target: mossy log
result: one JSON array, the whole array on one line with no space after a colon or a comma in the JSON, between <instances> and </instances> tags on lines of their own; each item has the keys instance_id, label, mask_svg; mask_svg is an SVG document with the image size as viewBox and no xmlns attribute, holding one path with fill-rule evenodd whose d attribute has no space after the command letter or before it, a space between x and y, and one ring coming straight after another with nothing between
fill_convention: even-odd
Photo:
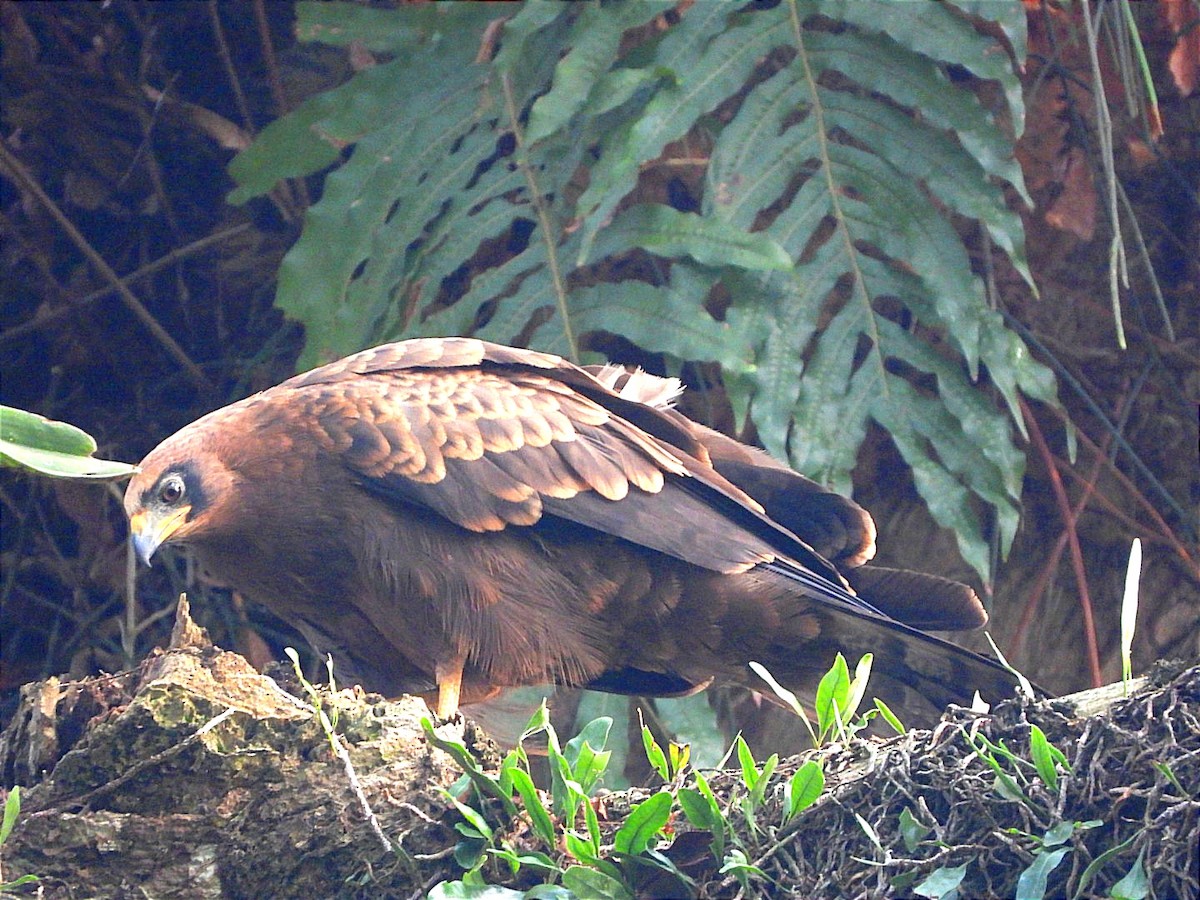
<instances>
[{"instance_id":1,"label":"mossy log","mask_svg":"<svg viewBox=\"0 0 1200 900\"><path fill-rule=\"evenodd\" d=\"M22 784L22 813L3 851L3 878L36 873L45 897L420 897L439 882L463 877L453 855L459 818L442 792L462 774L449 757L428 743L420 720L429 713L419 699L391 702L353 690L319 694L349 759L339 759L314 709L206 638L181 605L172 646L149 657L136 671L72 683L53 679L24 687L20 709L0 739L0 772L6 785ZM748 821L740 801L746 790L734 771L709 776L748 857L766 876L743 889L709 852L709 834L692 830L682 813L672 818L673 838L659 847L692 880L689 885L641 866L630 878L640 896L902 897L936 868L968 865L960 896L1013 896L1017 880L1038 855L1038 839L1058 822L1095 822L1069 836L1070 862L1054 869L1046 896L1074 895L1091 860L1128 842L1092 873L1079 897L1104 896L1141 854L1154 897L1196 897L1200 782L1200 668L1176 668L1140 682L1128 698L1119 686L1056 701L1008 703L987 717L954 711L933 731L913 731L885 742L857 740L820 749L828 787L815 806L781 826L785 777L815 751L784 761L765 802ZM1031 724L1036 724L1067 760L1054 790L1026 767L1022 800L996 791L994 771L982 762L965 736L979 734L1028 761ZM608 838L644 792L606 795L599 808ZM498 765L498 750L469 722L455 733L486 765ZM497 829L515 848L535 847L533 833L520 818ZM485 870L490 882L521 888L537 882L497 864ZM905 844L902 810L931 829L923 844Z\"/></svg>"}]
</instances>

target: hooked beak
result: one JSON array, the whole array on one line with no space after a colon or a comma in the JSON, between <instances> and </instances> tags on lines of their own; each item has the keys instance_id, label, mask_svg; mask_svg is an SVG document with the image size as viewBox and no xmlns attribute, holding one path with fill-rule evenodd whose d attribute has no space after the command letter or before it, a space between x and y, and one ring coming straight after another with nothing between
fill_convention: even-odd
<instances>
[{"instance_id":1,"label":"hooked beak","mask_svg":"<svg viewBox=\"0 0 1200 900\"><path fill-rule=\"evenodd\" d=\"M133 545L140 559L147 565L151 565L151 559L158 547L167 540L185 522L192 509L191 505L182 507L163 518L156 517L146 510L137 511L130 519L130 532Z\"/></svg>"}]
</instances>

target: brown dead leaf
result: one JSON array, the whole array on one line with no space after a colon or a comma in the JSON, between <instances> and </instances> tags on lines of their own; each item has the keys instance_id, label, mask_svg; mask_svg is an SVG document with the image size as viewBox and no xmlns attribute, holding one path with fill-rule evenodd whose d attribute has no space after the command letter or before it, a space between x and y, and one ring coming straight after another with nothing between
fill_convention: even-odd
<instances>
[{"instance_id":1,"label":"brown dead leaf","mask_svg":"<svg viewBox=\"0 0 1200 900\"><path fill-rule=\"evenodd\" d=\"M1091 240L1095 231L1097 200L1096 190L1086 155L1081 148L1073 147L1068 151L1062 181L1062 191L1052 203L1045 216L1046 221L1053 226L1076 235L1085 242Z\"/></svg>"},{"instance_id":2,"label":"brown dead leaf","mask_svg":"<svg viewBox=\"0 0 1200 900\"><path fill-rule=\"evenodd\" d=\"M1200 11L1190 0L1160 0L1160 8L1176 38L1176 43L1169 56L1168 67L1181 96L1187 97L1195 90L1200 70Z\"/></svg>"}]
</instances>

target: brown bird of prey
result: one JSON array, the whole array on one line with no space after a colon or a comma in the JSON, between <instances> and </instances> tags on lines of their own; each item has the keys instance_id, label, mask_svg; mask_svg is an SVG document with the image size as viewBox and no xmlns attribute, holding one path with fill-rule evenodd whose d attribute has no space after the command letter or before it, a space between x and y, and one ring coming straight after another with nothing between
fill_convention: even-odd
<instances>
[{"instance_id":1,"label":"brown bird of prey","mask_svg":"<svg viewBox=\"0 0 1200 900\"><path fill-rule=\"evenodd\" d=\"M463 338L409 340L362 351L207 415L165 440L144 459L125 496L134 545L146 563L165 541L189 546L211 579L264 604L333 658L342 678L387 695L436 692L436 713L444 718L507 687L551 682L635 695L664 696L691 693L717 679L761 687L747 664L756 660L800 696L809 696L839 650L853 662L868 651L876 657L870 692L910 715L925 719L949 702L1011 694L1013 680L1000 665L919 630L978 628L987 616L970 588L931 576L862 565L874 554L875 527L868 513L758 451L693 422L671 407L673 381L614 368L585 369L551 355Z\"/></svg>"}]
</instances>

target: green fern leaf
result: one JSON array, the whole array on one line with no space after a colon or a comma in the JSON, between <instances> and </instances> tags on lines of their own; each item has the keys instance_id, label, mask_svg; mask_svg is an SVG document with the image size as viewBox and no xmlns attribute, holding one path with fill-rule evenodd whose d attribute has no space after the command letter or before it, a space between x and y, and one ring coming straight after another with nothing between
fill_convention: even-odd
<instances>
[{"instance_id":1,"label":"green fern leaf","mask_svg":"<svg viewBox=\"0 0 1200 900\"><path fill-rule=\"evenodd\" d=\"M986 511L1004 548L1014 532L1024 457L1014 443L1021 393L1055 403L1054 380L990 306L953 217L974 220L1029 281L1020 218L1004 205L1005 187L1026 193L1011 147L1024 115L1013 61L1023 50L1023 14L1016 4L930 4L916 17L908 6L870 0L784 3L766 10L726 3L695 4L646 28L670 3L473 5L383 11L354 4L301 4L299 35L343 46L355 40L393 59L359 72L345 86L311 99L271 127L230 168L241 184L231 199L246 200L283 178L305 175L338 161L281 271L277 303L308 329L303 366L385 339L463 333L577 355L581 336L608 332L675 359L719 362L738 423L753 423L765 447L812 476L845 490L870 423L890 430L935 518L958 535L963 555L987 578L989 554L980 522ZM660 158L669 144L687 138L691 171L703 170L698 213L664 205L658 191L672 172ZM985 108L962 72L999 84L1008 107ZM1002 400L998 405L978 382L984 370ZM492 62L475 61L480 48L499 48ZM972 17L985 17L1000 29L979 29Z\"/></svg>"}]
</instances>

